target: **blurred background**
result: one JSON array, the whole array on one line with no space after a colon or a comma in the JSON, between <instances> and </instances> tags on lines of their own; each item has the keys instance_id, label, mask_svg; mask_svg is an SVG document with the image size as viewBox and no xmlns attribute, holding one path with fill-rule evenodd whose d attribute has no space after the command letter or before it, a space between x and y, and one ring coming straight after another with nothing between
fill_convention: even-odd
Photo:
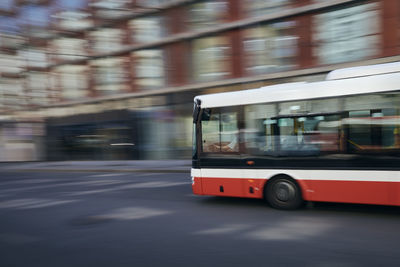
<instances>
[{"instance_id":1,"label":"blurred background","mask_svg":"<svg viewBox=\"0 0 400 267\"><path fill-rule=\"evenodd\" d=\"M240 90L287 82L323 80L327 72L338 68L398 61L400 49L400 0L361 1L357 0L226 0L204 1L176 0L0 0L0 161L79 160L176 159L191 159L192 109L194 96L209 93Z\"/></svg>"}]
</instances>

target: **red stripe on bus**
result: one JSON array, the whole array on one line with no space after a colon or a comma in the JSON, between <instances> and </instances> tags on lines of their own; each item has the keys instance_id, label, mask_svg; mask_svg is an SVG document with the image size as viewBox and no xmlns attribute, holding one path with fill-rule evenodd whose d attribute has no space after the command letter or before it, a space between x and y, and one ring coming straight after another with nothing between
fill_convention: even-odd
<instances>
[{"instance_id":1,"label":"red stripe on bus","mask_svg":"<svg viewBox=\"0 0 400 267\"><path fill-rule=\"evenodd\" d=\"M336 202L389 205L400 205L400 182L381 182L359 181L318 180L297 180L302 192L303 199L307 201ZM194 194L201 195L227 196L234 197L259 198L263 198L263 190L267 179L246 179L212 178L200 178L196 177L192 186Z\"/></svg>"}]
</instances>

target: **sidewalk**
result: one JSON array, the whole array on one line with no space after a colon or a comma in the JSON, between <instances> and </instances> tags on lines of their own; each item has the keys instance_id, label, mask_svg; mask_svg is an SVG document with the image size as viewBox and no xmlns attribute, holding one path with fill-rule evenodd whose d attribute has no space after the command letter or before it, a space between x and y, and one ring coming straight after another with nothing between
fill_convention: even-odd
<instances>
[{"instance_id":1,"label":"sidewalk","mask_svg":"<svg viewBox=\"0 0 400 267\"><path fill-rule=\"evenodd\" d=\"M44 171L49 172L124 172L149 172L190 173L191 165L191 160L146 160L140 161L128 160L126 161L66 161L44 162L14 162L10 163L4 162L0 163L0 171L10 171L33 172L40 172Z\"/></svg>"}]
</instances>

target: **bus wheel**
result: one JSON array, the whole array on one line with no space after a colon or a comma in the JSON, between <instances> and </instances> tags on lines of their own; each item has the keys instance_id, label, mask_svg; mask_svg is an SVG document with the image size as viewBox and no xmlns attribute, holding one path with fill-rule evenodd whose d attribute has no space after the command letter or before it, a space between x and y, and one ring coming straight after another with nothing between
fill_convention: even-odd
<instances>
[{"instance_id":1,"label":"bus wheel","mask_svg":"<svg viewBox=\"0 0 400 267\"><path fill-rule=\"evenodd\" d=\"M264 197L267 201L273 208L289 210L298 208L302 205L303 201L300 189L298 185L295 181L290 178L286 176L278 176L272 179L271 181L267 182L266 189L264 192Z\"/></svg>"}]
</instances>

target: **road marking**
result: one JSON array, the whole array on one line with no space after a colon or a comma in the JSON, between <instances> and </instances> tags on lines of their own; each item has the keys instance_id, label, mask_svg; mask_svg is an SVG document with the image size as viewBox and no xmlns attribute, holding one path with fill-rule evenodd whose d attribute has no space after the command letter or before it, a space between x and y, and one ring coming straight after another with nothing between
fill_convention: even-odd
<instances>
[{"instance_id":1,"label":"road marking","mask_svg":"<svg viewBox=\"0 0 400 267\"><path fill-rule=\"evenodd\" d=\"M126 173L110 173L106 174L100 174L85 176L88 177L92 178L95 177L114 177L118 176L129 175Z\"/></svg>"},{"instance_id":2,"label":"road marking","mask_svg":"<svg viewBox=\"0 0 400 267\"><path fill-rule=\"evenodd\" d=\"M236 234L237 232L242 231L249 228L250 227L249 225L241 224L226 224L219 227L203 230L194 233L197 234L203 234L207 235L218 234L229 234L234 233Z\"/></svg>"},{"instance_id":3,"label":"road marking","mask_svg":"<svg viewBox=\"0 0 400 267\"><path fill-rule=\"evenodd\" d=\"M152 176L165 175L165 173L138 173L134 175L137 176L142 176L140 177Z\"/></svg>"},{"instance_id":4,"label":"road marking","mask_svg":"<svg viewBox=\"0 0 400 267\"><path fill-rule=\"evenodd\" d=\"M160 188L178 186L191 184L191 182L175 182L159 181L155 181L153 182L147 182L124 185L119 188L123 189L127 189L144 188Z\"/></svg>"},{"instance_id":5,"label":"road marking","mask_svg":"<svg viewBox=\"0 0 400 267\"><path fill-rule=\"evenodd\" d=\"M18 199L5 201L1 201L0 204L0 208L7 209L11 208L18 209L31 209L40 208L59 205L71 203L79 201L81 201L77 199L71 200L64 200L44 199L30 198L27 198L23 199Z\"/></svg>"},{"instance_id":6,"label":"road marking","mask_svg":"<svg viewBox=\"0 0 400 267\"><path fill-rule=\"evenodd\" d=\"M173 182L159 181L156 181L152 182L134 183L130 184L122 185L111 188L100 189L96 190L88 190L76 192L65 193L65 195L72 196L78 196L94 194L102 193L111 192L122 190L133 189L157 188L161 188L177 186L186 185L191 184L191 182Z\"/></svg>"},{"instance_id":7,"label":"road marking","mask_svg":"<svg viewBox=\"0 0 400 267\"><path fill-rule=\"evenodd\" d=\"M158 209L139 207L127 207L125 208L121 208L106 214L102 215L99 216L102 218L107 218L121 220L131 220L144 219L152 217L170 214L174 213L171 211Z\"/></svg>"},{"instance_id":8,"label":"road marking","mask_svg":"<svg viewBox=\"0 0 400 267\"><path fill-rule=\"evenodd\" d=\"M69 192L63 193L64 195L69 196L80 196L94 194L110 192L117 191L115 188L107 188L107 189L89 190L82 191L76 192Z\"/></svg>"},{"instance_id":9,"label":"road marking","mask_svg":"<svg viewBox=\"0 0 400 267\"><path fill-rule=\"evenodd\" d=\"M199 195L196 195L192 193L190 194L183 195L186 197L192 197L199 198L203 196Z\"/></svg>"},{"instance_id":10,"label":"road marking","mask_svg":"<svg viewBox=\"0 0 400 267\"><path fill-rule=\"evenodd\" d=\"M23 191L38 190L57 187L71 186L92 185L98 186L114 184L119 184L126 183L126 181L116 180L93 180L95 181L90 181L72 182L62 183L43 185L38 185L34 186L17 188L5 189L0 191L2 193L23 192Z\"/></svg>"},{"instance_id":11,"label":"road marking","mask_svg":"<svg viewBox=\"0 0 400 267\"><path fill-rule=\"evenodd\" d=\"M263 240L268 241L273 240L277 241L284 240L301 240L310 239L314 237L319 236L335 227L335 225L330 222L326 220L320 220L305 218L301 218L293 221L289 221L281 223L267 227L262 227L251 232L246 234L245 238L256 240Z\"/></svg>"},{"instance_id":12,"label":"road marking","mask_svg":"<svg viewBox=\"0 0 400 267\"><path fill-rule=\"evenodd\" d=\"M57 181L58 180L50 179L25 179L23 180L17 180L4 182L0 182L0 185L4 186L4 185L21 184L35 184L51 182Z\"/></svg>"},{"instance_id":13,"label":"road marking","mask_svg":"<svg viewBox=\"0 0 400 267\"><path fill-rule=\"evenodd\" d=\"M89 181L73 182L70 183L60 184L62 186L67 186L84 185L90 185L95 186L110 185L117 184L126 183L126 181L118 180L93 180Z\"/></svg>"}]
</instances>

